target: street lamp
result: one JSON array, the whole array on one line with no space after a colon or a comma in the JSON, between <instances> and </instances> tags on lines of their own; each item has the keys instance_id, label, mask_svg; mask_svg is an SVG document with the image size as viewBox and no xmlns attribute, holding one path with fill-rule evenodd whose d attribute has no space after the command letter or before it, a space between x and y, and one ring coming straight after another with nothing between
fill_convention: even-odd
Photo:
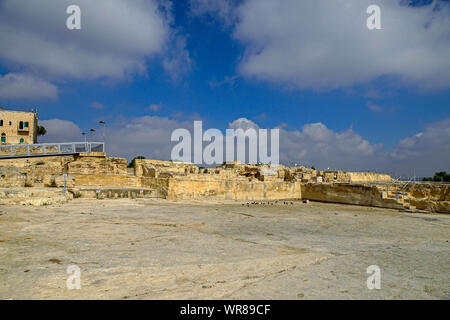
<instances>
[{"instance_id":1,"label":"street lamp","mask_svg":"<svg viewBox=\"0 0 450 320\"><path fill-rule=\"evenodd\" d=\"M92 135L93 135L95 131L94 129L90 129L91 136Z\"/></svg>"},{"instance_id":2,"label":"street lamp","mask_svg":"<svg viewBox=\"0 0 450 320\"><path fill-rule=\"evenodd\" d=\"M86 134L85 132L80 133L84 136L85 144L87 143L87 139Z\"/></svg>"},{"instance_id":3,"label":"street lamp","mask_svg":"<svg viewBox=\"0 0 450 320\"><path fill-rule=\"evenodd\" d=\"M102 127L103 125L103 136L104 150L102 151L106 152L106 122L104 121L99 121L99 123Z\"/></svg>"},{"instance_id":4,"label":"street lamp","mask_svg":"<svg viewBox=\"0 0 450 320\"><path fill-rule=\"evenodd\" d=\"M106 130L106 123L103 121L99 121L99 123L102 127L103 125L103 142L105 142Z\"/></svg>"}]
</instances>

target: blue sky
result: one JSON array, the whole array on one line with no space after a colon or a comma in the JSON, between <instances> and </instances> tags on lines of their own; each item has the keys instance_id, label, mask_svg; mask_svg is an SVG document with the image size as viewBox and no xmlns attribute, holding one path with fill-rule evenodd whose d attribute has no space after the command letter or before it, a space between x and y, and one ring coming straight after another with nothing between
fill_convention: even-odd
<instances>
[{"instance_id":1,"label":"blue sky","mask_svg":"<svg viewBox=\"0 0 450 320\"><path fill-rule=\"evenodd\" d=\"M326 36L327 28L320 25L308 24L308 34L297 37L304 25L296 25L296 19L287 19L288 26L276 14L283 18L283 10L299 8L298 17L301 21L307 10L316 10L312 1L296 4L291 1L267 11L267 17L254 22L250 10L257 16L267 9L254 1L222 1L192 0L194 1L158 2L160 10L146 18L162 17L166 24L157 35L163 44L155 49L136 43L122 45L137 48L129 54L117 54L118 59L134 59L130 68L127 60L118 77L113 71L105 69L82 73L60 62L57 54L53 64L38 57L41 47L27 48L36 54L18 58L12 53L0 54L0 105L9 108L38 108L40 120L66 120L83 131L98 127L98 120L105 120L112 132L145 119L149 121L165 119L181 126L194 119L202 119L205 127L224 129L237 119L244 118L263 128L283 127L286 132L305 134L304 125L320 123L334 135L351 130L358 138L373 147L364 159L349 151L337 156L347 160L348 168L386 170L392 166L401 171L402 166L385 155L398 152L406 146L398 144L403 139L415 139L416 134L431 132L432 126L442 127L442 141L446 144L448 123L450 100L449 59L450 36L448 20L448 1L415 1L408 6L393 5L386 1L380 1L383 29L363 32L379 32L375 40L385 47L386 55L398 56L400 68L386 57L377 62L361 48L371 42L359 43L360 35L347 34L353 26L335 27L334 38L342 36L342 46L318 59L315 66L295 58L295 52L316 44L314 39ZM23 29L23 40L27 41L26 32L33 32L57 46L68 46L73 36L73 47L84 53L85 46L100 58L104 51L94 51L93 36L85 41L84 34L90 33L89 15L92 5L84 1L71 1L80 5L84 19L81 31L55 30L37 17L33 31L27 30L25 19L34 17L14 9L11 0L0 1L0 16L16 16L16 24L2 24L0 28ZM421 159L413 160L404 171L415 169L426 174L438 169L449 170L450 157L448 147L426 151L437 159L440 153L445 160L435 161L431 167ZM161 147L144 141L133 149L113 148L115 155L131 157L135 154L145 154L150 157L167 158L167 151L151 152ZM9 89L11 74L32 77L43 97L34 98L22 90ZM287 159L325 167L334 154L306 155L300 151ZM394 37L403 32L402 26L389 24L397 18L403 18L412 15L408 32L402 36L412 41L403 43ZM51 132L43 141L65 138L78 139L73 130L64 135L52 130L53 122L47 124ZM10 36L0 32L0 42L11 47L18 44ZM425 14L419 17L410 7L420 10L435 7L436 17ZM342 17L361 19L363 30L368 16L365 11ZM59 4L63 11L54 23L65 28L64 4ZM120 39L114 39L114 30L107 35L120 51ZM433 33L428 34L425 26L417 23L432 22ZM323 6L325 17L335 14L335 9ZM101 16L117 22L114 28L121 29L119 17ZM414 141L414 150L430 143ZM411 43L417 51L408 56ZM314 81L310 81L311 75L323 74ZM337 158L335 167L346 167ZM42 6L51 5L53 1L41 1ZM25 5L35 6L28 1L18 0ZM302 141L302 149L315 142L309 143ZM280 23L269 28L265 29L265 24ZM169 134L163 145L171 144ZM30 11L37 15L43 14L40 10ZM362 4L350 10L368 7ZM43 41L35 45L46 46L47 42ZM347 60L347 52L355 57ZM139 33L151 32L144 28ZM434 65L429 61L442 61ZM409 62L403 66L403 58Z\"/></svg>"}]
</instances>

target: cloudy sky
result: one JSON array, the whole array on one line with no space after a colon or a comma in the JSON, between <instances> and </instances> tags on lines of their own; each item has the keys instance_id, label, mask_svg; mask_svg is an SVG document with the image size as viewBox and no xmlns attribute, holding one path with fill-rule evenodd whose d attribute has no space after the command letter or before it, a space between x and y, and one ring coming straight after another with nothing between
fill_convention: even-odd
<instances>
[{"instance_id":1,"label":"cloudy sky","mask_svg":"<svg viewBox=\"0 0 450 320\"><path fill-rule=\"evenodd\" d=\"M98 133L88 139L102 140L99 120L107 121L108 154L130 158L136 155L169 160L171 147L170 135L177 128L191 128L194 120L203 120L203 127L224 130L229 127L280 128L280 158L284 164L298 163L321 168L376 170L405 175L430 175L439 170L450 170L450 2L446 0L204 0L177 1L163 0L0 0L0 106L21 110L38 108L40 122L49 132L40 141L82 141L81 132L94 128ZM377 4L381 9L381 30L369 30L366 25L368 5ZM66 8L75 3L81 8L81 30L68 30Z\"/></svg>"}]
</instances>

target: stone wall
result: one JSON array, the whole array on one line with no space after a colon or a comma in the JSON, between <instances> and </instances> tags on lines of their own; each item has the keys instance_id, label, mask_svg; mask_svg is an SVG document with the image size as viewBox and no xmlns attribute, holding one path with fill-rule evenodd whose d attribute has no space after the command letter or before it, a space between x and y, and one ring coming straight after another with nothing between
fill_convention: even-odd
<instances>
[{"instance_id":1,"label":"stone wall","mask_svg":"<svg viewBox=\"0 0 450 320\"><path fill-rule=\"evenodd\" d=\"M305 199L319 201L399 209L416 209L450 213L450 185L430 183L373 183L391 181L391 176L382 174L335 171L318 171L304 167L294 167L240 164L235 162L224 164L215 168L198 168L194 164L168 161L145 160L136 160L133 172L128 172L125 159L121 158L107 157L103 154L83 154L76 156L61 156L0 160L0 188L47 187L62 187L64 183L63 173L67 173L66 180L66 187L80 190L80 194L94 194L98 190L111 188L104 194L133 195L140 194L141 190L155 197L174 199L254 200ZM123 193L117 189L124 189Z\"/></svg>"},{"instance_id":2,"label":"stone wall","mask_svg":"<svg viewBox=\"0 0 450 320\"><path fill-rule=\"evenodd\" d=\"M317 176L321 176L323 182L332 183L379 183L388 182L392 181L392 177L387 174L371 172L357 172L335 171L320 171Z\"/></svg>"},{"instance_id":3,"label":"stone wall","mask_svg":"<svg viewBox=\"0 0 450 320\"><path fill-rule=\"evenodd\" d=\"M450 185L446 184L428 184L418 183L405 187L404 183L385 185L361 184L348 184L332 183L316 184L308 183L301 186L302 198L315 201L338 203L397 209L424 210L429 212L450 213Z\"/></svg>"},{"instance_id":4,"label":"stone wall","mask_svg":"<svg viewBox=\"0 0 450 320\"><path fill-rule=\"evenodd\" d=\"M186 176L175 176L169 180L168 192L167 199L203 199L226 200L268 200L301 198L301 187L299 182L290 183L279 179L261 181L255 178L250 178L242 176L236 176L230 179L224 174L198 174Z\"/></svg>"},{"instance_id":5,"label":"stone wall","mask_svg":"<svg viewBox=\"0 0 450 320\"><path fill-rule=\"evenodd\" d=\"M403 205L399 204L395 199L383 199L382 191L375 186L359 184L349 184L329 183L317 184L307 183L302 186L302 198L308 200L326 202L348 204L388 208L399 209L403 209Z\"/></svg>"},{"instance_id":6,"label":"stone wall","mask_svg":"<svg viewBox=\"0 0 450 320\"><path fill-rule=\"evenodd\" d=\"M68 163L75 160L73 156L62 156L60 157L43 157L15 159L4 159L0 160L0 187L37 187L54 186L54 180L62 176Z\"/></svg>"},{"instance_id":7,"label":"stone wall","mask_svg":"<svg viewBox=\"0 0 450 320\"><path fill-rule=\"evenodd\" d=\"M80 154L79 156L75 156L74 160L68 163L68 173L75 174L97 174L118 175L127 175L127 164L126 159L116 157L96 156Z\"/></svg>"},{"instance_id":8,"label":"stone wall","mask_svg":"<svg viewBox=\"0 0 450 320\"><path fill-rule=\"evenodd\" d=\"M347 173L350 177L350 181L353 182L371 182L375 183L379 182L379 183L392 181L392 177L388 174L379 173L367 172L347 172Z\"/></svg>"},{"instance_id":9,"label":"stone wall","mask_svg":"<svg viewBox=\"0 0 450 320\"><path fill-rule=\"evenodd\" d=\"M0 160L0 187L61 187L65 184L63 174L67 172L66 184L68 187L79 186L88 186L139 187L141 184L141 178L127 175L126 164L126 159L87 154L83 155L21 158L15 159L4 159Z\"/></svg>"},{"instance_id":10,"label":"stone wall","mask_svg":"<svg viewBox=\"0 0 450 320\"><path fill-rule=\"evenodd\" d=\"M389 185L389 187L378 186L379 188L384 190L389 194L396 197L400 202L418 209L433 212L450 213L450 184L436 183L396 183L398 184Z\"/></svg>"},{"instance_id":11,"label":"stone wall","mask_svg":"<svg viewBox=\"0 0 450 320\"><path fill-rule=\"evenodd\" d=\"M135 159L134 170L134 174L137 176L150 177L154 178L163 176L182 175L198 173L198 167L191 163L176 162L170 161L164 161L144 159Z\"/></svg>"}]
</instances>

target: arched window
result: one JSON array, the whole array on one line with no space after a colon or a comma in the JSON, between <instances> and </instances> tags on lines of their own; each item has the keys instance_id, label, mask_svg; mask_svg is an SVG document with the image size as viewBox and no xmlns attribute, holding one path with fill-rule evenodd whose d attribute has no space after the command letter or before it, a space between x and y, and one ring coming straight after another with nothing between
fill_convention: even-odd
<instances>
[{"instance_id":1,"label":"arched window","mask_svg":"<svg viewBox=\"0 0 450 320\"><path fill-rule=\"evenodd\" d=\"M6 143L6 135L7 134L3 133L1 135L1 143Z\"/></svg>"}]
</instances>

